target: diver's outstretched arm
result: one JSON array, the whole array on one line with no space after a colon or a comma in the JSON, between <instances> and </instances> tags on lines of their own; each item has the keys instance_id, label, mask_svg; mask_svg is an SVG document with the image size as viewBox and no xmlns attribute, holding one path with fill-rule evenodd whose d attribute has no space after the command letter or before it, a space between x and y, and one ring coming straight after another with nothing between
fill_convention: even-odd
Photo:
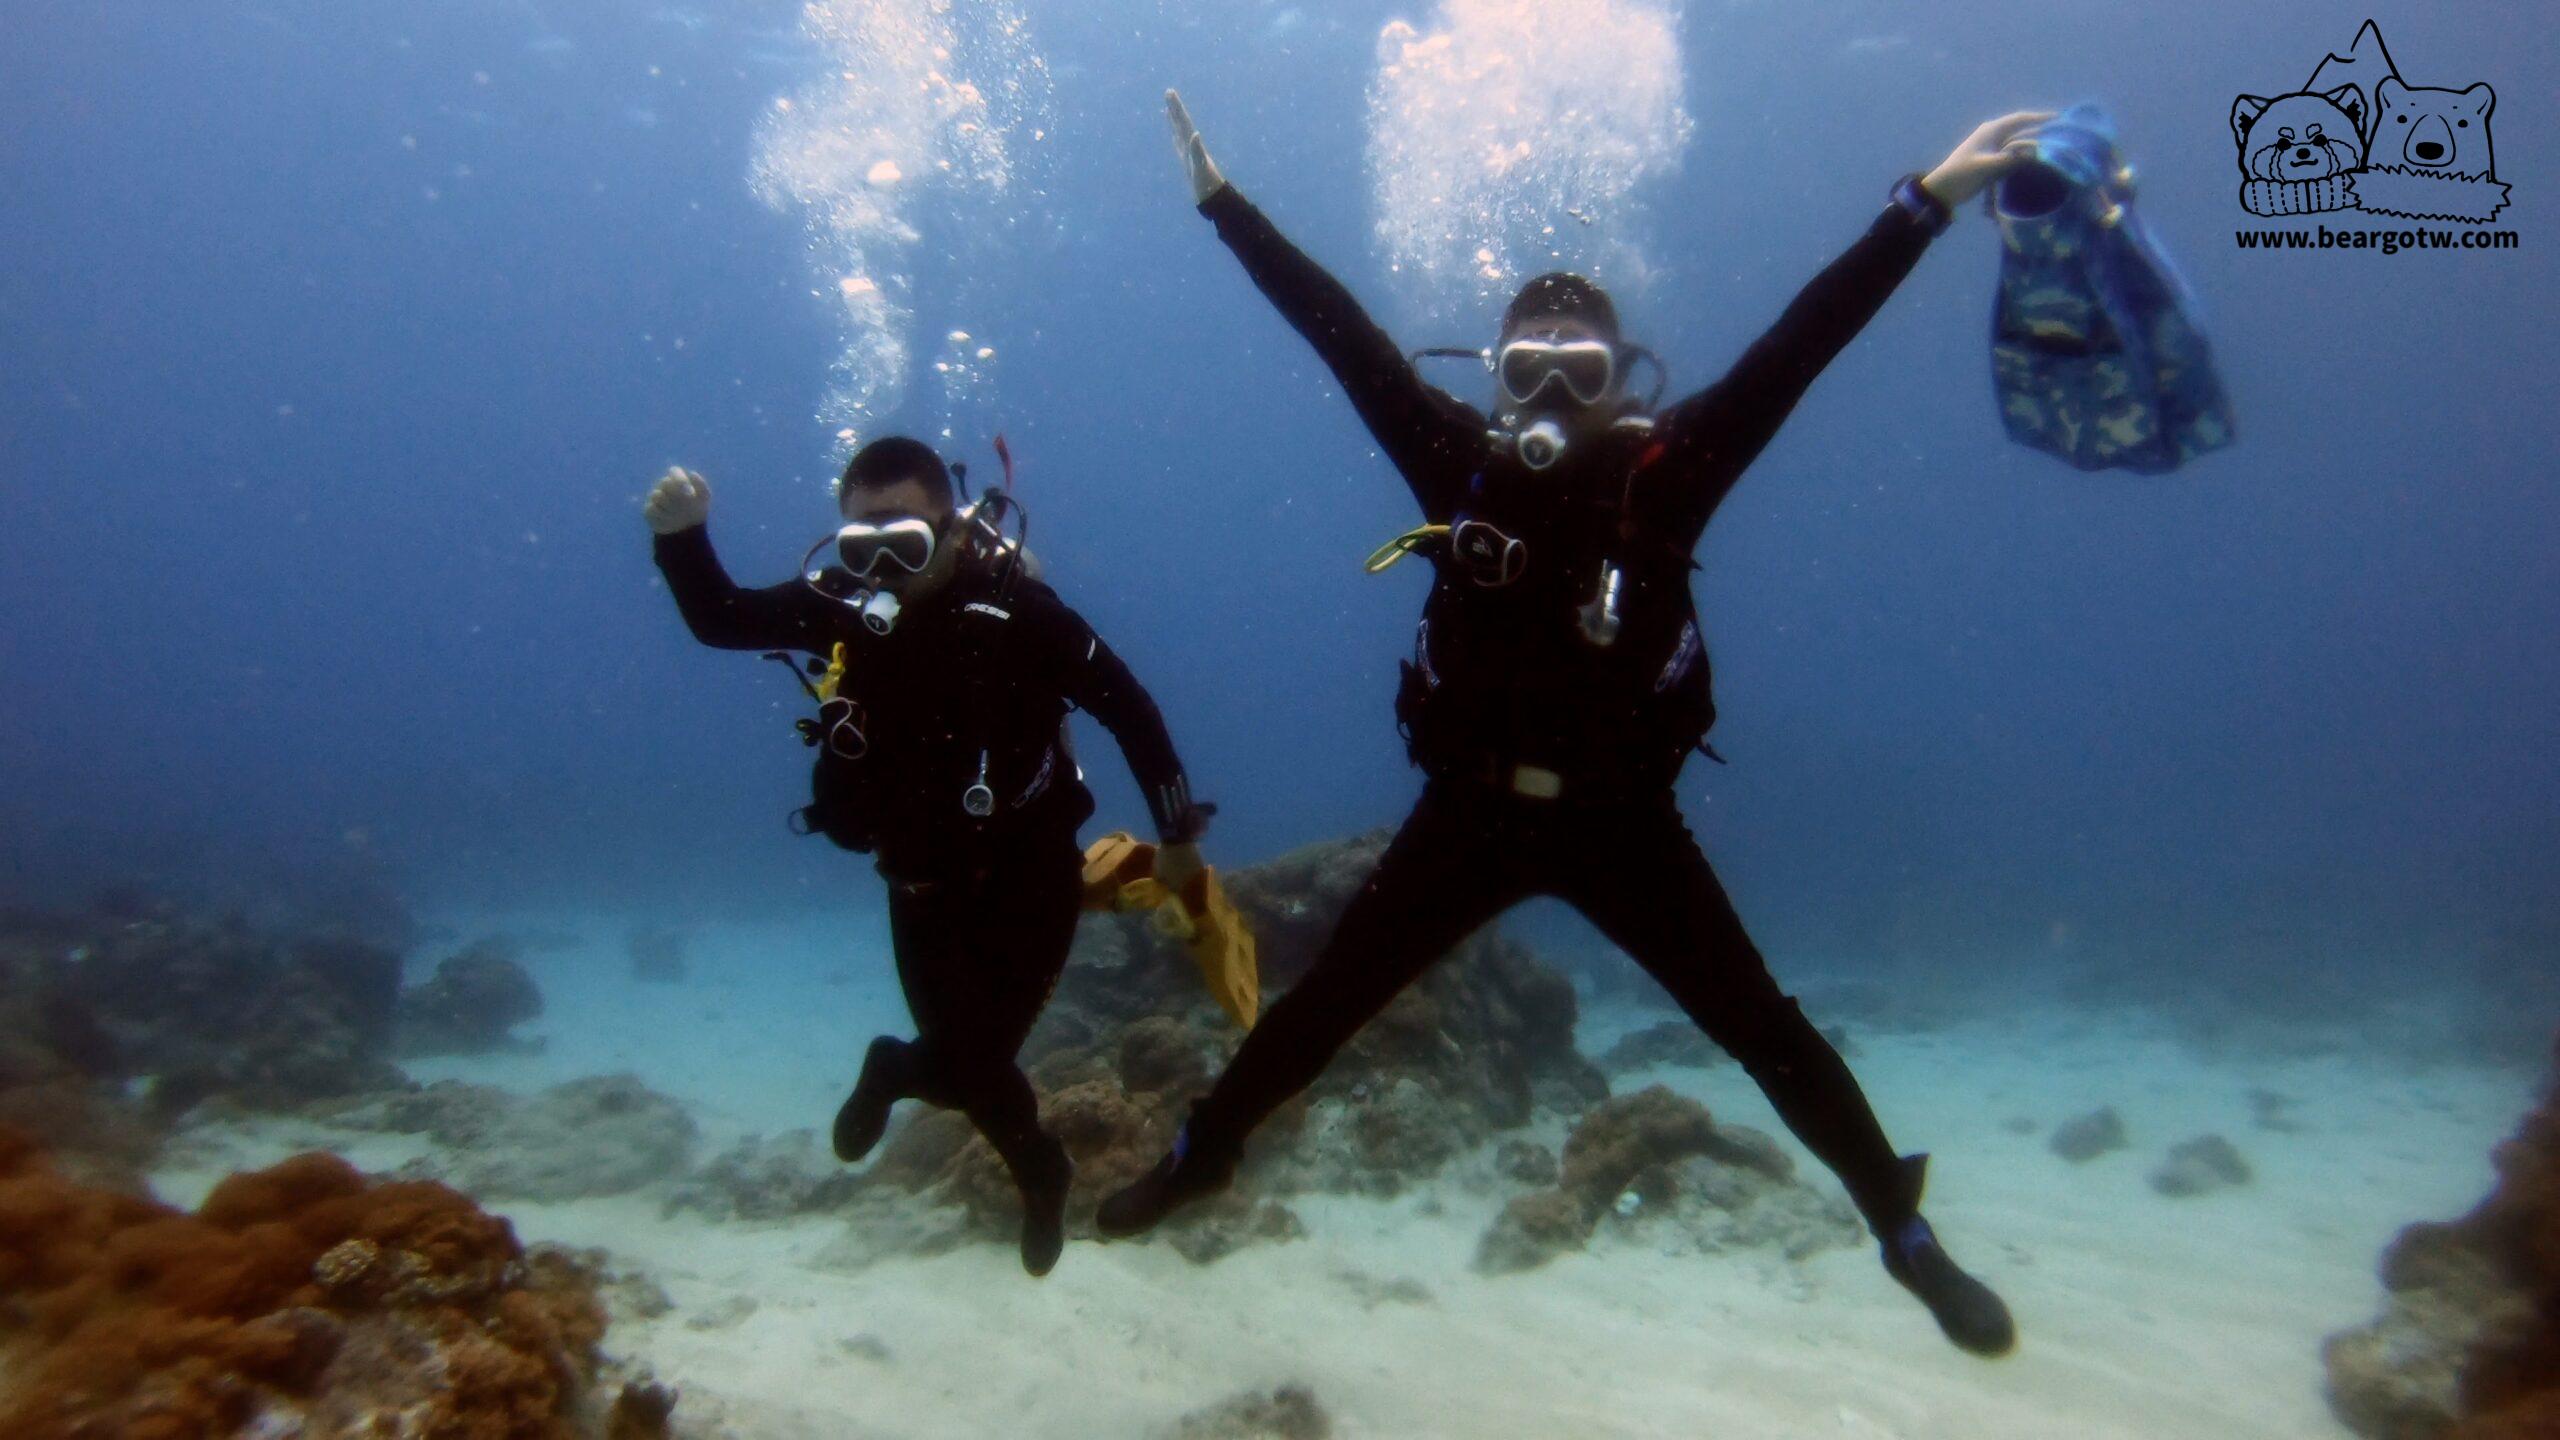
<instances>
[{"instance_id":1,"label":"diver's outstretched arm","mask_svg":"<svg viewBox=\"0 0 2560 1440\"><path fill-rule=\"evenodd\" d=\"M1205 828L1211 807L1197 803L1158 706L1127 666L1081 616L1044 588L1028 588L1016 602L1017 622L1030 626L1035 639L1032 649L1046 672L1043 678L1071 703L1095 717L1114 737L1142 791L1160 838L1169 846L1194 843Z\"/></svg>"},{"instance_id":2,"label":"diver's outstretched arm","mask_svg":"<svg viewBox=\"0 0 2560 1440\"><path fill-rule=\"evenodd\" d=\"M799 580L752 591L737 587L718 558L707 534L710 487L700 475L677 467L658 480L644 503L644 515L654 533L654 558L689 630L701 644L732 650L799 649L814 654L829 654L832 639L828 602Z\"/></svg>"},{"instance_id":3,"label":"diver's outstretched arm","mask_svg":"<svg viewBox=\"0 0 2560 1440\"><path fill-rule=\"evenodd\" d=\"M1667 410L1657 424L1669 460L1686 461L1694 468L1702 510L1710 512L1777 431L1811 384L1877 313L1958 207L1976 195L2026 153L2022 134L2052 117L2047 112L2018 112L1981 125L1927 176L1895 191L1895 200L1853 246L1821 271L1719 381Z\"/></svg>"},{"instance_id":4,"label":"diver's outstretched arm","mask_svg":"<svg viewBox=\"0 0 2560 1440\"><path fill-rule=\"evenodd\" d=\"M1345 286L1287 239L1270 220L1227 181L1210 156L1179 95L1168 90L1167 108L1177 150L1198 206L1268 300L1312 346L1343 387L1363 421L1429 511L1433 509L1444 474L1463 484L1485 442L1485 421L1474 409L1424 382L1393 338L1369 316Z\"/></svg>"}]
</instances>

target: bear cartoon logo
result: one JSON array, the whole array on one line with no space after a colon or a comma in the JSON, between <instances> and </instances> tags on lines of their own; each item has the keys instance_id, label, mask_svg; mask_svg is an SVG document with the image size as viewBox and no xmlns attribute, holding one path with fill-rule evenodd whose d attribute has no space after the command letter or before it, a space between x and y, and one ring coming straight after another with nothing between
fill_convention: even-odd
<instances>
[{"instance_id":1,"label":"bear cartoon logo","mask_svg":"<svg viewBox=\"0 0 2560 1440\"><path fill-rule=\"evenodd\" d=\"M2490 85L2481 82L2461 91L2408 87L2392 76L2382 79L2377 89L2378 111L2368 163L2398 165L2476 179L2495 175L2489 121L2496 100Z\"/></svg>"},{"instance_id":2,"label":"bear cartoon logo","mask_svg":"<svg viewBox=\"0 0 2560 1440\"><path fill-rule=\"evenodd\" d=\"M2320 181L2359 168L2363 162L2362 128L2363 100L2353 85L2343 85L2322 95L2304 92L2269 99L2244 95L2236 98L2230 119L2240 145L2240 166L2246 178L2272 182Z\"/></svg>"},{"instance_id":3,"label":"bear cartoon logo","mask_svg":"<svg viewBox=\"0 0 2560 1440\"><path fill-rule=\"evenodd\" d=\"M2229 115L2242 177L2240 199L2249 213L2273 218L2355 208L2402 218L2486 223L2503 210L2511 187L2496 179L2489 124L2496 96L2485 82L2462 89L2412 87L2402 80L2374 21L2367 19L2347 54L2328 54L2301 90L2273 97L2238 96Z\"/></svg>"}]
</instances>

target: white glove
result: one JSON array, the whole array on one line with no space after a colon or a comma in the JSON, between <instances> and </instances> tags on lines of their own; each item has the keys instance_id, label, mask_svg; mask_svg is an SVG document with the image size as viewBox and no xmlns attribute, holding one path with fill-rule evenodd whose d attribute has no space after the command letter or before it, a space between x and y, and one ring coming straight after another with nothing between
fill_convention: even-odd
<instances>
[{"instance_id":1,"label":"white glove","mask_svg":"<svg viewBox=\"0 0 2560 1440\"><path fill-rule=\"evenodd\" d=\"M1154 878L1169 891L1180 897L1191 882L1206 870L1206 864L1196 841L1176 844L1165 844L1158 847L1154 869Z\"/></svg>"},{"instance_id":2,"label":"white glove","mask_svg":"<svg viewBox=\"0 0 2560 1440\"><path fill-rule=\"evenodd\" d=\"M1166 95L1166 107L1176 150L1192 188L1195 204L1204 203L1227 185L1227 181L1212 159L1178 92L1168 88Z\"/></svg>"},{"instance_id":3,"label":"white glove","mask_svg":"<svg viewBox=\"0 0 2560 1440\"><path fill-rule=\"evenodd\" d=\"M2016 112L1981 124L1943 161L1920 181L1924 190L1953 212L2022 160L2033 154L2033 142L2026 137L2037 127L2054 118L2053 112Z\"/></svg>"},{"instance_id":4,"label":"white glove","mask_svg":"<svg viewBox=\"0 0 2560 1440\"><path fill-rule=\"evenodd\" d=\"M672 535L704 525L707 521L711 498L707 481L699 474L674 466L654 484L644 502L644 516L651 530L658 535Z\"/></svg>"}]
</instances>

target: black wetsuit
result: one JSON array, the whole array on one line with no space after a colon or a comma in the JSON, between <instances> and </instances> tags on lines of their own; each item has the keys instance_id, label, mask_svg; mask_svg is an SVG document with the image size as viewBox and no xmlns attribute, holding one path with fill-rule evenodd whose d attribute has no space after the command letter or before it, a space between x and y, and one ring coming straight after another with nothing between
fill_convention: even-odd
<instances>
[{"instance_id":1,"label":"black wetsuit","mask_svg":"<svg viewBox=\"0 0 2560 1440\"><path fill-rule=\"evenodd\" d=\"M853 817L891 885L889 913L898 974L919 1034L916 1043L876 1043L870 1061L891 1095L964 1110L1020 1179L1056 1163L1055 1146L1038 1132L1036 1095L1014 1059L1063 970L1080 909L1082 860L1076 830L1095 808L1065 741L1064 719L1070 706L1092 713L1117 739L1145 792L1160 835L1189 839L1198 829L1185 776L1157 708L1123 663L1050 588L1025 578L1004 591L991 576L963 569L932 599L909 607L889 636L873 635L839 598L854 588L841 570L752 591L733 584L700 526L656 541L656 559L689 629L704 644L731 650L791 649L822 657L845 644L848 664L841 692L860 706L868 749L849 768ZM983 820L963 809L963 794L983 777L996 802Z\"/></svg>"},{"instance_id":2,"label":"black wetsuit","mask_svg":"<svg viewBox=\"0 0 2560 1440\"><path fill-rule=\"evenodd\" d=\"M1257 1124L1314 1080L1348 1038L1459 940L1523 898L1544 893L1570 901L1667 988L1690 1017L1749 1072L1796 1135L1837 1173L1880 1234L1914 1213L1916 1169L1899 1161L1847 1066L1770 975L1679 812L1671 784L1713 717L1689 579L1692 551L1717 506L1822 369L1872 317L1924 251L1932 228L1896 206L1806 288L1722 380L1644 423L1634 416L1541 473L1528 470L1477 410L1422 381L1402 351L1341 286L1230 186L1201 206L1260 289L1324 359L1431 522L1468 527L1424 550L1437 572L1397 708L1415 760L1430 776L1420 801L1305 978L1269 1008L1189 1122L1186 1153L1221 1169ZM1584 620L1612 569L1618 577L1615 635ZM1521 792L1522 766L1562 777L1552 799Z\"/></svg>"}]
</instances>

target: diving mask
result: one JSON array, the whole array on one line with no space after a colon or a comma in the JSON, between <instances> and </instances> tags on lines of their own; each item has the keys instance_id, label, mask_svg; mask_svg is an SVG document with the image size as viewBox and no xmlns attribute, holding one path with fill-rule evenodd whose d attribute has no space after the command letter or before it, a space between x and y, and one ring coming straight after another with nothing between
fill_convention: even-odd
<instances>
[{"instance_id":1,"label":"diving mask","mask_svg":"<svg viewBox=\"0 0 2560 1440\"><path fill-rule=\"evenodd\" d=\"M857 612L863 624L875 634L886 636L896 627L902 603L883 580L919 574L931 564L939 544L939 528L922 518L903 517L885 523L851 522L816 543L803 555L802 570L813 587L819 583L821 573L813 567L819 553L833 544L840 563L861 585L851 597L838 597Z\"/></svg>"},{"instance_id":2,"label":"diving mask","mask_svg":"<svg viewBox=\"0 0 2560 1440\"><path fill-rule=\"evenodd\" d=\"M879 578L888 566L909 574L921 573L930 565L940 539L937 527L930 522L916 517L904 517L881 524L854 521L845 525L832 537L840 563L854 576L867 580Z\"/></svg>"},{"instance_id":3,"label":"diving mask","mask_svg":"<svg viewBox=\"0 0 2560 1440\"><path fill-rule=\"evenodd\" d=\"M1495 368L1502 396L1513 405L1525 405L1553 386L1560 386L1575 402L1587 406L1598 404L1609 396L1615 384L1618 360L1616 346L1598 339L1556 340L1524 337L1504 344L1496 355Z\"/></svg>"}]
</instances>

